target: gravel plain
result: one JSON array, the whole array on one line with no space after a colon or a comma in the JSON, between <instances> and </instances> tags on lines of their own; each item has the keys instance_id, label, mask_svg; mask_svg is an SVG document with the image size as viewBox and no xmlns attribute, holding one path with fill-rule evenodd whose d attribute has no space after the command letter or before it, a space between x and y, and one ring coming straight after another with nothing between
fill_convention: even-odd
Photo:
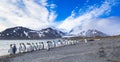
<instances>
[{"instance_id":1,"label":"gravel plain","mask_svg":"<svg viewBox=\"0 0 120 62\"><path fill-rule=\"evenodd\" d=\"M49 51L45 50L41 50L28 53L18 54L14 56L9 56L8 58L8 56L4 58L2 58L4 57L0 58L0 62L120 62L120 39L118 38L105 38L107 39L103 39L92 41L88 41L88 43L83 43L85 42L81 41L78 43L74 45L65 46L51 49Z\"/></svg>"}]
</instances>

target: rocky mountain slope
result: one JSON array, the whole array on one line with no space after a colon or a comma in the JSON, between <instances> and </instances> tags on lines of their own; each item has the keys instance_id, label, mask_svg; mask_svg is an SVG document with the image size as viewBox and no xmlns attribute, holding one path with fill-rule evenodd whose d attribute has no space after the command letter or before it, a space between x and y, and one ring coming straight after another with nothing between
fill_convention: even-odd
<instances>
[{"instance_id":1,"label":"rocky mountain slope","mask_svg":"<svg viewBox=\"0 0 120 62\"><path fill-rule=\"evenodd\" d=\"M47 39L60 38L63 34L64 36L64 33L60 31L50 28L46 28L41 30L34 30L23 27L12 27L14 28L9 28L5 30L0 33L0 39Z\"/></svg>"}]
</instances>

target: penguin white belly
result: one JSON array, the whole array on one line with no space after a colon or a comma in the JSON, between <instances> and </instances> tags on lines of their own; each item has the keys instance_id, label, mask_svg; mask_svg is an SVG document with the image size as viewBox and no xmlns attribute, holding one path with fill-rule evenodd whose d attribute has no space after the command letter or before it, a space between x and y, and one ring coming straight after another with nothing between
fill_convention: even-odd
<instances>
[{"instance_id":1,"label":"penguin white belly","mask_svg":"<svg viewBox=\"0 0 120 62\"><path fill-rule=\"evenodd\" d=\"M19 53L22 53L23 52L22 47L19 47Z\"/></svg>"},{"instance_id":2,"label":"penguin white belly","mask_svg":"<svg viewBox=\"0 0 120 62\"><path fill-rule=\"evenodd\" d=\"M22 50L24 51L22 52L26 52L26 50L24 46Z\"/></svg>"},{"instance_id":3,"label":"penguin white belly","mask_svg":"<svg viewBox=\"0 0 120 62\"><path fill-rule=\"evenodd\" d=\"M13 49L11 47L8 51L9 54L13 54Z\"/></svg>"},{"instance_id":4,"label":"penguin white belly","mask_svg":"<svg viewBox=\"0 0 120 62\"><path fill-rule=\"evenodd\" d=\"M30 52L30 45L28 45L26 46L27 52Z\"/></svg>"}]
</instances>

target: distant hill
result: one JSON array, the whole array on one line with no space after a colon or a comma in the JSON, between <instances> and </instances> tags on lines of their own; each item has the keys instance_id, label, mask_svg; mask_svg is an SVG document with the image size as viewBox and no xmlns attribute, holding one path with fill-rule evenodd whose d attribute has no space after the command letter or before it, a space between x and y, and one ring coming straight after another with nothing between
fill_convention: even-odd
<instances>
[{"instance_id":1,"label":"distant hill","mask_svg":"<svg viewBox=\"0 0 120 62\"><path fill-rule=\"evenodd\" d=\"M78 36L83 37L81 36L90 37L103 37L108 36L108 35L102 32L95 29L90 29L86 31L79 31L79 33L76 33L74 34L62 32L60 29L49 27L44 29L38 30L34 30L24 27L19 26L17 27L9 28L1 32L0 33L0 39L53 39L57 38L72 37L80 37Z\"/></svg>"},{"instance_id":2,"label":"distant hill","mask_svg":"<svg viewBox=\"0 0 120 62\"><path fill-rule=\"evenodd\" d=\"M102 32L95 29L90 29L86 31L82 31L81 33L81 37L83 34L83 36L90 37L94 37L98 36L99 37L103 37L108 36L108 35Z\"/></svg>"},{"instance_id":3,"label":"distant hill","mask_svg":"<svg viewBox=\"0 0 120 62\"><path fill-rule=\"evenodd\" d=\"M0 39L48 39L59 38L63 37L61 36L65 34L64 33L60 31L50 28L46 28L41 30L34 30L23 27L12 27L14 28L9 28L5 30L0 33Z\"/></svg>"},{"instance_id":4,"label":"distant hill","mask_svg":"<svg viewBox=\"0 0 120 62\"><path fill-rule=\"evenodd\" d=\"M101 37L110 36L98 30L94 29L87 29L89 30L83 31L80 30L76 31L74 29L74 34L71 30L72 33L69 33L73 36L78 37L80 36L80 37L84 36L87 37Z\"/></svg>"}]
</instances>

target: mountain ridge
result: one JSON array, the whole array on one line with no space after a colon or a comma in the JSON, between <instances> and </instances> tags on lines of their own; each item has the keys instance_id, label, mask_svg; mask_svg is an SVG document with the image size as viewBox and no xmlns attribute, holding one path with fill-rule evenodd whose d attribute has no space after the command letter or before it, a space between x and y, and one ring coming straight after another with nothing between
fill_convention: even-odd
<instances>
[{"instance_id":1,"label":"mountain ridge","mask_svg":"<svg viewBox=\"0 0 120 62\"><path fill-rule=\"evenodd\" d=\"M0 39L50 39L61 38L65 36L65 37L69 36L67 37L72 37L70 36L74 37L78 36L93 37L97 37L95 36L103 37L108 36L108 35L102 32L95 29L90 29L86 31L81 31L80 33L72 34L64 32L63 32L59 29L57 29L52 27L48 27L40 30L33 30L25 27L19 26L15 27L9 28L1 32L0 33Z\"/></svg>"},{"instance_id":2,"label":"mountain ridge","mask_svg":"<svg viewBox=\"0 0 120 62\"><path fill-rule=\"evenodd\" d=\"M5 30L0 33L0 39L48 39L59 38L63 37L61 36L65 34L64 33L60 31L54 30L56 29L48 28L47 28L39 30L34 30L23 27L19 26L17 27L9 28Z\"/></svg>"}]
</instances>

